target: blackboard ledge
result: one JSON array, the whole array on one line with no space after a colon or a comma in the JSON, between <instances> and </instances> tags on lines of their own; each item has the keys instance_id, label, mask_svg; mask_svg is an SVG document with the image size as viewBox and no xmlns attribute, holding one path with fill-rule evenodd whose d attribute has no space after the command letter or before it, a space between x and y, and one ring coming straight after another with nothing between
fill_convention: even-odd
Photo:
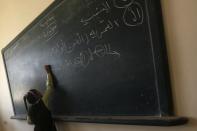
<instances>
[{"instance_id":1,"label":"blackboard ledge","mask_svg":"<svg viewBox=\"0 0 197 131\"><path fill-rule=\"evenodd\" d=\"M58 121L73 122L90 123L94 123L111 124L119 124L136 125L140 125L157 126L174 126L186 124L188 122L188 118L184 117L168 116L53 116L54 120ZM24 120L26 120L26 116L24 115L15 115L17 116L12 116L11 119Z\"/></svg>"}]
</instances>

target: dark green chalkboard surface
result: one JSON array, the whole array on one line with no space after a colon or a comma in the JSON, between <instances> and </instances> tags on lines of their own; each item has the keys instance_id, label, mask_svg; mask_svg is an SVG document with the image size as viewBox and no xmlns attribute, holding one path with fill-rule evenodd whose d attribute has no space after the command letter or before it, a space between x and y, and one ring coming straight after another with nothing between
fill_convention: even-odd
<instances>
[{"instance_id":1,"label":"dark green chalkboard surface","mask_svg":"<svg viewBox=\"0 0 197 131\"><path fill-rule=\"evenodd\" d=\"M158 0L62 0L55 2L5 48L2 52L4 59L15 114L14 118L22 119L26 113L23 101L23 95L30 89L35 88L44 93L46 76L43 66L47 64L51 65L56 79L56 91L50 102L51 110L55 118L68 121L114 123L137 124L143 123L141 119L147 121L146 124L150 124L151 119L154 126L154 120L158 124L157 120L163 118L160 116L165 116L165 120L174 121L174 118L166 118L173 114L171 100L170 88L163 33L160 4ZM138 123L136 121L135 117L140 118Z\"/></svg>"}]
</instances>

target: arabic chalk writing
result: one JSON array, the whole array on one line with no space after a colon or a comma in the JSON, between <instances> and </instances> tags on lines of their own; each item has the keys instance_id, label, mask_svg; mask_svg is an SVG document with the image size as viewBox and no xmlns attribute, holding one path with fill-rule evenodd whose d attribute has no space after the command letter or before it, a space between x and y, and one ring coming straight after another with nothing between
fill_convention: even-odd
<instances>
[{"instance_id":1,"label":"arabic chalk writing","mask_svg":"<svg viewBox=\"0 0 197 131\"><path fill-rule=\"evenodd\" d=\"M93 49L89 48L87 48L87 49L80 52L77 57L76 57L72 59L65 59L65 65L68 66L77 66L84 67L84 68L88 66L91 62L95 60L95 58L101 58L105 56L110 56L119 58L120 57L120 53L117 51L112 49L110 44L100 44L96 45Z\"/></svg>"},{"instance_id":2,"label":"arabic chalk writing","mask_svg":"<svg viewBox=\"0 0 197 131\"><path fill-rule=\"evenodd\" d=\"M50 16L52 17L48 17L43 21L45 22L40 23L40 26L43 30L42 34L44 39L47 41L54 37L58 32L58 26L55 16Z\"/></svg>"},{"instance_id":3,"label":"arabic chalk writing","mask_svg":"<svg viewBox=\"0 0 197 131\"><path fill-rule=\"evenodd\" d=\"M142 24L143 23L144 15L142 5L138 2L137 2L134 0L113 0L113 3L116 8L124 9L124 12L122 18L123 21L126 26L137 26Z\"/></svg>"}]
</instances>

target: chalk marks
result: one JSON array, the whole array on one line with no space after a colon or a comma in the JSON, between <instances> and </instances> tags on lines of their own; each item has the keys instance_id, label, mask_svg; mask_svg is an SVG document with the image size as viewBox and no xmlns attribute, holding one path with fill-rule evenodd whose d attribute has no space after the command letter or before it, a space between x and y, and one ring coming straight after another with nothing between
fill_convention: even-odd
<instances>
[{"instance_id":1,"label":"chalk marks","mask_svg":"<svg viewBox=\"0 0 197 131\"><path fill-rule=\"evenodd\" d=\"M110 7L107 1L104 2L99 5L101 6L96 7L95 12L96 13L94 13L88 17L86 18L82 18L80 22L84 24L85 25L89 24L90 21L94 19L98 16L103 13L109 13L110 9ZM88 5L89 7L89 2Z\"/></svg>"},{"instance_id":2,"label":"chalk marks","mask_svg":"<svg viewBox=\"0 0 197 131\"><path fill-rule=\"evenodd\" d=\"M109 20L105 21L107 20L104 20L100 21L100 24L102 24L99 29L91 29L91 30L88 34L88 36L92 39L96 39L94 38L101 39L102 39L104 34L110 31L111 30L115 29L113 28L118 28L120 25L118 21L116 20L112 20L114 21Z\"/></svg>"},{"instance_id":3,"label":"chalk marks","mask_svg":"<svg viewBox=\"0 0 197 131\"><path fill-rule=\"evenodd\" d=\"M142 7L139 3L135 2L134 3L127 7L124 12L123 16L123 20L125 24L125 25L130 26L134 26L141 25L143 22L144 16Z\"/></svg>"},{"instance_id":4,"label":"chalk marks","mask_svg":"<svg viewBox=\"0 0 197 131\"><path fill-rule=\"evenodd\" d=\"M58 32L58 26L57 21L55 17L56 16L49 16L51 17L47 17L44 21L39 24L39 26L43 29L42 33L42 37L47 41L54 37Z\"/></svg>"},{"instance_id":5,"label":"chalk marks","mask_svg":"<svg viewBox=\"0 0 197 131\"><path fill-rule=\"evenodd\" d=\"M114 7L119 8L126 8L134 2L134 0L113 0Z\"/></svg>"},{"instance_id":6,"label":"chalk marks","mask_svg":"<svg viewBox=\"0 0 197 131\"><path fill-rule=\"evenodd\" d=\"M57 42L57 44L56 42L53 48L52 46L50 53L51 51L51 56L58 54L63 55L65 53L71 53L73 50L73 48L69 46L68 45L66 42L61 39L60 38Z\"/></svg>"},{"instance_id":7,"label":"chalk marks","mask_svg":"<svg viewBox=\"0 0 197 131\"><path fill-rule=\"evenodd\" d=\"M98 0L91 0L93 1L86 0L86 5L89 13L90 12L91 12L88 17L82 16L80 23L87 28L91 29L90 30L88 34L88 32L86 32L90 39L102 39L104 34L110 31L111 31L116 28L120 27L120 25L119 20L114 18L109 18L105 16L109 16L111 13L111 6L113 6L109 4L107 0L105 0L102 2L99 1L99 4L97 4L98 2ZM93 5L92 7L91 9L91 5ZM95 26L92 26L93 25Z\"/></svg>"},{"instance_id":8,"label":"chalk marks","mask_svg":"<svg viewBox=\"0 0 197 131\"><path fill-rule=\"evenodd\" d=\"M104 30L101 31L99 35L99 38L102 38L103 34L109 31L110 29L111 31L114 27L113 23L109 20L108 19L106 26L105 25Z\"/></svg>"},{"instance_id":9,"label":"chalk marks","mask_svg":"<svg viewBox=\"0 0 197 131\"><path fill-rule=\"evenodd\" d=\"M88 46L89 42L89 38L90 39L88 35L86 34L81 34L77 33L73 36L71 36L75 38L71 38L69 41L65 41L61 38L56 42L53 48L51 48L51 55L59 53L60 54L69 54L73 52L77 46L79 46L83 44L87 44Z\"/></svg>"},{"instance_id":10,"label":"chalk marks","mask_svg":"<svg viewBox=\"0 0 197 131\"><path fill-rule=\"evenodd\" d=\"M102 59L101 58L106 56L110 56L118 58L120 57L120 53L118 51L111 49L111 45L109 44L98 44L100 45L96 45L92 50L92 48L88 48L85 50L81 50L83 51L79 52L78 56L72 59L65 59L65 61L64 61L66 66L75 66L84 67L84 68L86 67L93 61L97 58L98 58Z\"/></svg>"},{"instance_id":11,"label":"chalk marks","mask_svg":"<svg viewBox=\"0 0 197 131\"><path fill-rule=\"evenodd\" d=\"M91 1L87 0L87 2L86 0L88 8L90 11L88 12L94 12L94 13L87 17L83 18L81 18L80 22L85 26L87 26L89 24L93 24L98 23L97 27L98 26L100 28L106 24L106 27L101 31L95 32L91 32L93 33L89 34L95 38L96 36L101 39L104 33L105 33L113 28L114 26L113 24L118 27L121 26L119 18L126 26L132 27L140 25L144 22L144 16L143 7L141 3L136 0L112 0L112 2L109 2L106 0L100 4L95 7L91 8L89 6L96 3L96 0ZM114 19L105 17L103 18L101 17L106 16L107 13L109 17L112 12L111 11L112 6L118 9L124 10L122 15L118 18ZM91 35L93 34L98 34L96 35Z\"/></svg>"},{"instance_id":12,"label":"chalk marks","mask_svg":"<svg viewBox=\"0 0 197 131\"><path fill-rule=\"evenodd\" d=\"M141 2L137 0L105 0L101 1L97 0L84 0L86 5L83 5L83 9L87 12L85 15L80 16L77 22L79 29L74 32L68 36L61 36L51 49L51 54L52 56L57 54L65 57L64 64L71 67L81 67L86 68L92 62L98 59L109 56L113 58L120 58L120 52L117 51L117 49L113 49L107 40L108 36L115 31L121 30L123 26L127 28L132 29L132 27L139 26L144 23L144 14L143 7ZM39 25L44 28L43 33L43 37L47 40L49 40L55 36L58 32L58 25L55 17L53 16L47 18L44 22ZM119 12L115 17L114 12Z\"/></svg>"},{"instance_id":13,"label":"chalk marks","mask_svg":"<svg viewBox=\"0 0 197 131\"><path fill-rule=\"evenodd\" d=\"M68 54L72 56L75 54L74 56L76 57L72 58L70 56L68 60L67 57L65 57L64 64L67 66L77 67L81 67L86 68L91 62L96 60L96 58L100 58L100 59L106 56L110 56L114 58L120 58L120 53L114 49L113 50L111 46L108 42L108 44L98 43L96 45L92 45L90 48L87 44L87 47L79 50L80 49L75 50L75 49L77 45L68 45L70 44L66 42L61 39L53 46L55 47L51 48L51 56L59 55L63 56L68 56ZM78 56L75 55L78 54Z\"/></svg>"},{"instance_id":14,"label":"chalk marks","mask_svg":"<svg viewBox=\"0 0 197 131\"><path fill-rule=\"evenodd\" d=\"M96 2L97 4L96 0L89 1L91 0L86 0L86 2L89 12L94 12L94 13L87 17L82 17L80 21L84 27L85 26L86 26L94 24L95 26L90 32L85 35L91 39L95 39L95 38L99 39L103 39L104 34L105 34L110 31L113 31L113 29L118 28L123 25L125 25L129 27L132 27L137 26L142 24L144 20L144 16L143 7L137 0L112 0L112 2L107 2L109 1L105 0L99 4L95 6ZM110 16L111 12L112 14L111 10L113 7L118 8L115 10L119 9L124 10L122 14L119 16L115 18L106 17L106 16ZM92 8L91 7L90 9L91 5L93 5ZM97 28L98 26L98 30Z\"/></svg>"},{"instance_id":15,"label":"chalk marks","mask_svg":"<svg viewBox=\"0 0 197 131\"><path fill-rule=\"evenodd\" d=\"M142 5L138 2L137 2L134 0L113 0L113 3L116 8L124 9L124 12L122 18L123 21L126 26L137 26L142 24L144 19L144 15Z\"/></svg>"}]
</instances>

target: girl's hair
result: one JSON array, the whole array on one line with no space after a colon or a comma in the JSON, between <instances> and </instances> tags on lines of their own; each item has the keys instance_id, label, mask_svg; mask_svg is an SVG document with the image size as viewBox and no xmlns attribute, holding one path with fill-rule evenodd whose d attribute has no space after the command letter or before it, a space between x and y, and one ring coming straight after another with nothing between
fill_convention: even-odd
<instances>
[{"instance_id":1,"label":"girl's hair","mask_svg":"<svg viewBox=\"0 0 197 131\"><path fill-rule=\"evenodd\" d=\"M37 90L35 89L31 89L31 91L30 89L24 97L23 97L26 109L28 110L27 103L28 102L30 104L34 104L42 98L42 94Z\"/></svg>"}]
</instances>

